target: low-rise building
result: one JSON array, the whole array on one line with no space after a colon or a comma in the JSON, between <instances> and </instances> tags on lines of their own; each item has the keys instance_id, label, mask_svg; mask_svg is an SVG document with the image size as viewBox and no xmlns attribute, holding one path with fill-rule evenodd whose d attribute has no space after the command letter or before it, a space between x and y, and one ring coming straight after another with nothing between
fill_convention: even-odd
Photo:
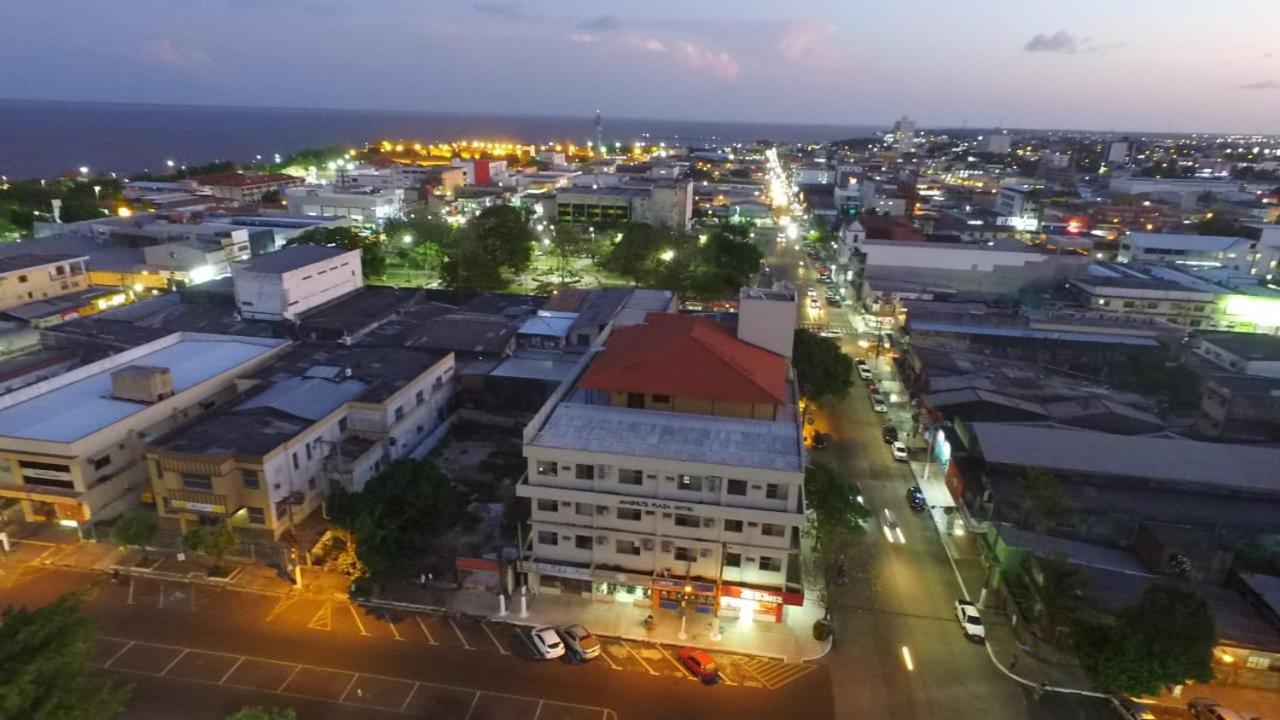
<instances>
[{"instance_id":1,"label":"low-rise building","mask_svg":"<svg viewBox=\"0 0 1280 720\"><path fill-rule=\"evenodd\" d=\"M208 189L214 197L229 199L241 203L255 203L261 200L262 196L271 191L283 191L289 188L299 187L305 184L305 179L284 173L247 173L240 171L235 171L199 176L194 179L198 185Z\"/></svg>"},{"instance_id":2,"label":"low-rise building","mask_svg":"<svg viewBox=\"0 0 1280 720\"><path fill-rule=\"evenodd\" d=\"M693 198L692 183L686 180L657 182L651 186L628 185L608 186L574 186L556 190L556 217L559 222L586 224L613 225L630 222L637 222L683 230L688 228L692 218Z\"/></svg>"},{"instance_id":3,"label":"low-rise building","mask_svg":"<svg viewBox=\"0 0 1280 720\"><path fill-rule=\"evenodd\" d=\"M0 311L35 302L83 291L88 288L88 280L84 265L88 256L69 254L40 254L27 252L0 258Z\"/></svg>"},{"instance_id":4,"label":"low-rise building","mask_svg":"<svg viewBox=\"0 0 1280 720\"><path fill-rule=\"evenodd\" d=\"M1194 340L1191 347L1196 354L1229 371L1255 377L1280 378L1280 336L1225 332L1200 333Z\"/></svg>"},{"instance_id":5,"label":"low-rise building","mask_svg":"<svg viewBox=\"0 0 1280 720\"><path fill-rule=\"evenodd\" d=\"M1123 265L1099 263L1091 266L1089 274L1071 280L1071 285L1078 293L1085 313L1106 316L1143 317L1198 330L1225 330L1271 334L1280 333L1280 293L1256 284L1235 289L1203 279L1193 271L1167 266L1132 263Z\"/></svg>"},{"instance_id":6,"label":"low-rise building","mask_svg":"<svg viewBox=\"0 0 1280 720\"><path fill-rule=\"evenodd\" d=\"M339 188L315 186L288 188L286 195L289 213L310 216L335 216L348 217L370 226L403 215L406 203L416 199L407 197L409 190L360 187Z\"/></svg>"},{"instance_id":7,"label":"low-rise building","mask_svg":"<svg viewBox=\"0 0 1280 720\"><path fill-rule=\"evenodd\" d=\"M363 287L361 251L313 245L295 245L236 265L233 271L235 298L240 314L247 319L274 320L295 320L301 313Z\"/></svg>"}]
</instances>

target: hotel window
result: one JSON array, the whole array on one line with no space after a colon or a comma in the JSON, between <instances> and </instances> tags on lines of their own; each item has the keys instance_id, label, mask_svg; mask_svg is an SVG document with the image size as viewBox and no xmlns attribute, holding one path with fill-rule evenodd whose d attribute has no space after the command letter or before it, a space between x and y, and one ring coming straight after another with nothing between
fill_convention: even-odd
<instances>
[{"instance_id":1,"label":"hotel window","mask_svg":"<svg viewBox=\"0 0 1280 720\"><path fill-rule=\"evenodd\" d=\"M544 512L558 512L558 508L559 506L557 501L553 499L538 499L536 504L537 510Z\"/></svg>"},{"instance_id":2,"label":"hotel window","mask_svg":"<svg viewBox=\"0 0 1280 720\"><path fill-rule=\"evenodd\" d=\"M743 521L734 519L724 519L724 531L729 532L739 533L743 531Z\"/></svg>"},{"instance_id":3,"label":"hotel window","mask_svg":"<svg viewBox=\"0 0 1280 720\"><path fill-rule=\"evenodd\" d=\"M682 546L675 546L673 554L673 560L680 562L692 562L696 560L696 553L690 548Z\"/></svg>"},{"instance_id":4,"label":"hotel window","mask_svg":"<svg viewBox=\"0 0 1280 720\"><path fill-rule=\"evenodd\" d=\"M595 466L588 464L575 464L575 478L581 480L595 480Z\"/></svg>"},{"instance_id":5,"label":"hotel window","mask_svg":"<svg viewBox=\"0 0 1280 720\"><path fill-rule=\"evenodd\" d=\"M724 567L730 567L737 568L741 567L741 563L742 557L740 553L734 552L726 551L724 557Z\"/></svg>"},{"instance_id":6,"label":"hotel window","mask_svg":"<svg viewBox=\"0 0 1280 720\"><path fill-rule=\"evenodd\" d=\"M643 473L641 470L627 469L618 469L618 483L624 485L640 486L643 482Z\"/></svg>"},{"instance_id":7,"label":"hotel window","mask_svg":"<svg viewBox=\"0 0 1280 720\"><path fill-rule=\"evenodd\" d=\"M208 476L183 474L182 479L183 489L190 490L211 492L213 488L212 478Z\"/></svg>"},{"instance_id":8,"label":"hotel window","mask_svg":"<svg viewBox=\"0 0 1280 720\"><path fill-rule=\"evenodd\" d=\"M776 483L770 483L766 485L766 499L776 499L787 500L787 495L786 488Z\"/></svg>"},{"instance_id":9,"label":"hotel window","mask_svg":"<svg viewBox=\"0 0 1280 720\"><path fill-rule=\"evenodd\" d=\"M258 507L246 507L248 522L255 525L266 525L264 508Z\"/></svg>"},{"instance_id":10,"label":"hotel window","mask_svg":"<svg viewBox=\"0 0 1280 720\"><path fill-rule=\"evenodd\" d=\"M642 511L637 509L627 508L617 508L617 520L638 521L642 519Z\"/></svg>"},{"instance_id":11,"label":"hotel window","mask_svg":"<svg viewBox=\"0 0 1280 720\"><path fill-rule=\"evenodd\" d=\"M641 549L639 543L633 540L623 539L619 539L615 541L615 554L640 556Z\"/></svg>"},{"instance_id":12,"label":"hotel window","mask_svg":"<svg viewBox=\"0 0 1280 720\"><path fill-rule=\"evenodd\" d=\"M574 506L576 515L589 516L593 514L594 506L588 503L575 503Z\"/></svg>"},{"instance_id":13,"label":"hotel window","mask_svg":"<svg viewBox=\"0 0 1280 720\"><path fill-rule=\"evenodd\" d=\"M703 486L703 478L699 476L683 475L677 476L677 488L681 490L693 491L697 492L702 490Z\"/></svg>"},{"instance_id":14,"label":"hotel window","mask_svg":"<svg viewBox=\"0 0 1280 720\"><path fill-rule=\"evenodd\" d=\"M536 461L535 470L536 474L547 476L554 476L558 475L558 464L554 461L540 460Z\"/></svg>"},{"instance_id":15,"label":"hotel window","mask_svg":"<svg viewBox=\"0 0 1280 720\"><path fill-rule=\"evenodd\" d=\"M260 486L260 479L256 470L248 469L244 469L242 472L242 476L243 486L247 489L258 489Z\"/></svg>"},{"instance_id":16,"label":"hotel window","mask_svg":"<svg viewBox=\"0 0 1280 720\"><path fill-rule=\"evenodd\" d=\"M763 535L773 537L785 537L785 527L779 524L767 523L761 523L761 531Z\"/></svg>"},{"instance_id":17,"label":"hotel window","mask_svg":"<svg viewBox=\"0 0 1280 720\"><path fill-rule=\"evenodd\" d=\"M575 535L575 548L580 549L591 550L593 546L593 538L589 535Z\"/></svg>"},{"instance_id":18,"label":"hotel window","mask_svg":"<svg viewBox=\"0 0 1280 720\"><path fill-rule=\"evenodd\" d=\"M744 496L747 494L748 485L746 481L735 479L729 479L727 485L727 494L731 495Z\"/></svg>"},{"instance_id":19,"label":"hotel window","mask_svg":"<svg viewBox=\"0 0 1280 720\"><path fill-rule=\"evenodd\" d=\"M759 559L759 568L761 571L772 572L780 572L782 568L781 559L765 556L761 556Z\"/></svg>"},{"instance_id":20,"label":"hotel window","mask_svg":"<svg viewBox=\"0 0 1280 720\"><path fill-rule=\"evenodd\" d=\"M537 542L542 545L558 545L558 536L556 532L552 531L539 531L537 534Z\"/></svg>"},{"instance_id":21,"label":"hotel window","mask_svg":"<svg viewBox=\"0 0 1280 720\"><path fill-rule=\"evenodd\" d=\"M679 527L697 528L701 527L701 517L694 515L677 513L674 517L674 524Z\"/></svg>"}]
</instances>

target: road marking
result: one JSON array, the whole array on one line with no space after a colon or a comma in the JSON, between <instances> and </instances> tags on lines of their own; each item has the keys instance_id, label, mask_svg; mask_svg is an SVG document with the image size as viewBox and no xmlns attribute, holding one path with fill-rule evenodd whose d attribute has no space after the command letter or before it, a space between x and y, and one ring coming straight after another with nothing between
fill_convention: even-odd
<instances>
[{"instance_id":1,"label":"road marking","mask_svg":"<svg viewBox=\"0 0 1280 720\"><path fill-rule=\"evenodd\" d=\"M129 588L127 600L127 604L135 604L133 599L135 578L131 576L129 580Z\"/></svg>"},{"instance_id":2,"label":"road marking","mask_svg":"<svg viewBox=\"0 0 1280 720\"><path fill-rule=\"evenodd\" d=\"M184 649L174 660L170 662L160 674L162 676L166 675L168 671L182 659L189 651L188 649Z\"/></svg>"},{"instance_id":3,"label":"road marking","mask_svg":"<svg viewBox=\"0 0 1280 720\"><path fill-rule=\"evenodd\" d=\"M420 616L415 615L414 617L421 629L423 633L431 645L439 645L434 639Z\"/></svg>"},{"instance_id":4,"label":"road marking","mask_svg":"<svg viewBox=\"0 0 1280 720\"><path fill-rule=\"evenodd\" d=\"M317 612L309 622L308 628L326 631L330 631L332 627L332 602L326 602Z\"/></svg>"},{"instance_id":5,"label":"road marking","mask_svg":"<svg viewBox=\"0 0 1280 720\"><path fill-rule=\"evenodd\" d=\"M740 683L735 682L725 674L723 667L719 667L718 672L720 679L727 683L730 686L736 686Z\"/></svg>"},{"instance_id":6,"label":"road marking","mask_svg":"<svg viewBox=\"0 0 1280 720\"><path fill-rule=\"evenodd\" d=\"M301 596L293 595L295 596L286 596L281 598L269 614L266 621L271 622L276 617L297 602Z\"/></svg>"},{"instance_id":7,"label":"road marking","mask_svg":"<svg viewBox=\"0 0 1280 720\"><path fill-rule=\"evenodd\" d=\"M338 701L340 703L344 701L346 696L350 691L353 686L354 686L360 675L358 674L354 674L349 684L340 697Z\"/></svg>"},{"instance_id":8,"label":"road marking","mask_svg":"<svg viewBox=\"0 0 1280 720\"><path fill-rule=\"evenodd\" d=\"M616 670L620 670L623 668L614 662L609 656L609 654L603 643L601 643L601 651L600 655L605 658L611 667Z\"/></svg>"},{"instance_id":9,"label":"road marking","mask_svg":"<svg viewBox=\"0 0 1280 720\"><path fill-rule=\"evenodd\" d=\"M537 720L543 708L545 701L540 700L536 711L533 720Z\"/></svg>"},{"instance_id":10,"label":"road marking","mask_svg":"<svg viewBox=\"0 0 1280 720\"><path fill-rule=\"evenodd\" d=\"M360 631L361 635L365 636L369 635L359 617L357 612L356 612L354 604L347 604L348 607Z\"/></svg>"},{"instance_id":11,"label":"road marking","mask_svg":"<svg viewBox=\"0 0 1280 720\"><path fill-rule=\"evenodd\" d=\"M102 666L105 668L109 667L114 662L136 643L133 641L129 641L127 645L114 655Z\"/></svg>"},{"instance_id":12,"label":"road marking","mask_svg":"<svg viewBox=\"0 0 1280 720\"><path fill-rule=\"evenodd\" d=\"M469 645L458 627L453 621L452 619L446 619L455 632L466 649L471 650L476 649Z\"/></svg>"},{"instance_id":13,"label":"road marking","mask_svg":"<svg viewBox=\"0 0 1280 720\"><path fill-rule=\"evenodd\" d=\"M909 649L905 644L901 648L901 652L904 664L906 668L909 672L915 669L913 660Z\"/></svg>"},{"instance_id":14,"label":"road marking","mask_svg":"<svg viewBox=\"0 0 1280 720\"><path fill-rule=\"evenodd\" d=\"M406 698L402 704L400 708L400 712L406 712L406 709L409 703L412 699L421 683L415 681L414 684Z\"/></svg>"},{"instance_id":15,"label":"road marking","mask_svg":"<svg viewBox=\"0 0 1280 720\"><path fill-rule=\"evenodd\" d=\"M285 687L287 686L301 669L301 665L296 665L293 670L282 683L276 692L279 693L283 692Z\"/></svg>"},{"instance_id":16,"label":"road marking","mask_svg":"<svg viewBox=\"0 0 1280 720\"><path fill-rule=\"evenodd\" d=\"M621 641L623 645L641 664L651 675L658 675L658 673L654 671L626 641Z\"/></svg>"},{"instance_id":17,"label":"road marking","mask_svg":"<svg viewBox=\"0 0 1280 720\"><path fill-rule=\"evenodd\" d=\"M674 665L676 666L683 676L690 677L685 667L678 662L666 652L665 652L661 646L655 643L654 646L658 651Z\"/></svg>"},{"instance_id":18,"label":"road marking","mask_svg":"<svg viewBox=\"0 0 1280 720\"><path fill-rule=\"evenodd\" d=\"M484 622L480 622L480 626L484 629L486 633L494 643L499 650L501 654L511 654L501 644Z\"/></svg>"},{"instance_id":19,"label":"road marking","mask_svg":"<svg viewBox=\"0 0 1280 720\"><path fill-rule=\"evenodd\" d=\"M158 608L164 608L164 580L160 581L158 600Z\"/></svg>"},{"instance_id":20,"label":"road marking","mask_svg":"<svg viewBox=\"0 0 1280 720\"><path fill-rule=\"evenodd\" d=\"M467 714L463 720L470 720L471 716L473 713L478 702L481 693L477 690L475 696Z\"/></svg>"},{"instance_id":21,"label":"road marking","mask_svg":"<svg viewBox=\"0 0 1280 720\"><path fill-rule=\"evenodd\" d=\"M218 682L217 685L222 685L240 665L244 661L245 657L241 656L243 657L238 658L236 662L224 675Z\"/></svg>"},{"instance_id":22,"label":"road marking","mask_svg":"<svg viewBox=\"0 0 1280 720\"><path fill-rule=\"evenodd\" d=\"M396 626L391 620L389 616L383 615L383 619L387 624L396 640L404 640L404 638L400 635Z\"/></svg>"}]
</instances>

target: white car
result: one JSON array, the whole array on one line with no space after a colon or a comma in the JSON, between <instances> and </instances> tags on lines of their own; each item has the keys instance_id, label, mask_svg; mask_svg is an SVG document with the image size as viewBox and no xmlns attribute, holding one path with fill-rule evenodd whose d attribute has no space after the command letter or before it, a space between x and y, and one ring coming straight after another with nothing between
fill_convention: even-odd
<instances>
[{"instance_id":1,"label":"white car","mask_svg":"<svg viewBox=\"0 0 1280 720\"><path fill-rule=\"evenodd\" d=\"M820 336L829 338L842 337L843 333L840 327L832 326L825 326L819 333Z\"/></svg>"},{"instance_id":2,"label":"white car","mask_svg":"<svg viewBox=\"0 0 1280 720\"><path fill-rule=\"evenodd\" d=\"M873 411L879 413L887 413L887 402L881 395L873 395L871 398L871 402Z\"/></svg>"},{"instance_id":3,"label":"white car","mask_svg":"<svg viewBox=\"0 0 1280 720\"><path fill-rule=\"evenodd\" d=\"M970 602L958 599L955 603L956 615L967 638L976 642L985 642L985 630L976 606Z\"/></svg>"},{"instance_id":4,"label":"white car","mask_svg":"<svg viewBox=\"0 0 1280 720\"><path fill-rule=\"evenodd\" d=\"M891 449L892 455L895 460L904 462L908 460L908 454L906 446L901 441L894 441L891 445Z\"/></svg>"},{"instance_id":5,"label":"white car","mask_svg":"<svg viewBox=\"0 0 1280 720\"><path fill-rule=\"evenodd\" d=\"M880 515L880 520L883 532L887 540L892 544L905 544L905 537L895 514L890 509L884 508Z\"/></svg>"},{"instance_id":6,"label":"white car","mask_svg":"<svg viewBox=\"0 0 1280 720\"><path fill-rule=\"evenodd\" d=\"M864 380L870 380L873 376L871 369L866 365L857 365L857 371L860 378Z\"/></svg>"},{"instance_id":7,"label":"white car","mask_svg":"<svg viewBox=\"0 0 1280 720\"><path fill-rule=\"evenodd\" d=\"M531 644L536 655L541 659L550 660L562 657L565 653L565 645L555 629L549 626L534 628L529 634Z\"/></svg>"}]
</instances>

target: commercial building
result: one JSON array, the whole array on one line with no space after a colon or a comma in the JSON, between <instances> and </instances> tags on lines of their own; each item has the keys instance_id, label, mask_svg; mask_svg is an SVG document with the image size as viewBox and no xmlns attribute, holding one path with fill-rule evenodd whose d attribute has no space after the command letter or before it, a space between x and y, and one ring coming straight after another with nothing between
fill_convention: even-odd
<instances>
[{"instance_id":1,"label":"commercial building","mask_svg":"<svg viewBox=\"0 0 1280 720\"><path fill-rule=\"evenodd\" d=\"M1038 192L1033 188L1026 186L1002 186L999 190L994 209L998 216L997 223L1012 226L1019 230L1027 232L1035 232L1039 230L1042 210Z\"/></svg>"},{"instance_id":2,"label":"commercial building","mask_svg":"<svg viewBox=\"0 0 1280 720\"><path fill-rule=\"evenodd\" d=\"M756 345L783 331L768 327L765 337L754 337L751 323L740 337L707 319L651 312L643 323L614 329L603 345L586 354L575 376L561 386L525 430L524 449L529 471L516 490L533 505L523 567L538 592L578 594L600 600L646 604L658 608L779 621L785 604L803 604L800 558L800 532L804 522L803 475L805 456L795 385L785 357ZM793 309L785 331L795 328ZM794 308L794 299L780 303Z\"/></svg>"},{"instance_id":3,"label":"commercial building","mask_svg":"<svg viewBox=\"0 0 1280 720\"><path fill-rule=\"evenodd\" d=\"M1226 330L1272 334L1280 333L1280 293L1255 284L1249 293L1235 291L1200 278L1194 272L1172 267L1134 263L1123 265L1099 263L1091 266L1089 274L1071 280L1071 285L1078 293L1085 313L1100 316L1143 317L1198 330Z\"/></svg>"},{"instance_id":4,"label":"commercial building","mask_svg":"<svg viewBox=\"0 0 1280 720\"><path fill-rule=\"evenodd\" d=\"M980 244L974 243L917 242L902 240L863 240L856 245L856 251L862 256L863 276L884 281L901 281L973 294L977 296L996 296L1016 291L1028 285L1046 287L1060 284L1087 271L1090 258L1074 254L1052 254L1008 238Z\"/></svg>"},{"instance_id":5,"label":"commercial building","mask_svg":"<svg viewBox=\"0 0 1280 720\"><path fill-rule=\"evenodd\" d=\"M85 268L87 256L68 254L40 254L27 252L0 258L0 312L30 303L80 292L86 290L89 284Z\"/></svg>"},{"instance_id":6,"label":"commercial building","mask_svg":"<svg viewBox=\"0 0 1280 720\"><path fill-rule=\"evenodd\" d=\"M184 522L230 522L236 526L269 531L275 538L315 510L333 483L357 493L392 461L408 456L445 421L452 394L453 354L390 348L338 348L303 345L240 383L249 389L230 410L206 418L155 440L146 450L150 481L158 513Z\"/></svg>"},{"instance_id":7,"label":"commercial building","mask_svg":"<svg viewBox=\"0 0 1280 720\"><path fill-rule=\"evenodd\" d=\"M658 182L651 186L575 186L556 190L556 217L559 222L604 225L637 222L676 229L687 229L692 218L693 200L692 182L686 180Z\"/></svg>"},{"instance_id":8,"label":"commercial building","mask_svg":"<svg viewBox=\"0 0 1280 720\"><path fill-rule=\"evenodd\" d=\"M1005 130L980 137L977 147L978 152L993 154L1009 154L1013 138Z\"/></svg>"},{"instance_id":9,"label":"commercial building","mask_svg":"<svg viewBox=\"0 0 1280 720\"><path fill-rule=\"evenodd\" d=\"M374 225L403 214L406 202L417 199L406 197L411 191L396 189L386 190L366 187L342 188L308 186L288 189L286 193L289 213L310 216L338 216L350 218L367 225Z\"/></svg>"},{"instance_id":10,"label":"commercial building","mask_svg":"<svg viewBox=\"0 0 1280 720\"><path fill-rule=\"evenodd\" d=\"M1280 337L1247 333L1221 332L1197 334L1191 346L1193 352L1226 370L1248 376L1280 379Z\"/></svg>"},{"instance_id":11,"label":"commercial building","mask_svg":"<svg viewBox=\"0 0 1280 720\"><path fill-rule=\"evenodd\" d=\"M506 179L508 173L507 160L454 158L451 162L452 166L462 169L463 184L486 186L500 184Z\"/></svg>"},{"instance_id":12,"label":"commercial building","mask_svg":"<svg viewBox=\"0 0 1280 720\"><path fill-rule=\"evenodd\" d=\"M271 191L283 191L289 188L299 187L305 184L304 178L282 173L247 173L239 171L200 176L193 178L198 185L207 188L214 197L229 199L239 203L258 203L264 194Z\"/></svg>"},{"instance_id":13,"label":"commercial building","mask_svg":"<svg viewBox=\"0 0 1280 720\"><path fill-rule=\"evenodd\" d=\"M137 503L147 478L143 449L147 442L228 402L236 394L236 380L258 370L283 351L287 340L177 333L0 396L0 496L20 500L27 520L56 519L73 526L89 521L108 520Z\"/></svg>"},{"instance_id":14,"label":"commercial building","mask_svg":"<svg viewBox=\"0 0 1280 720\"><path fill-rule=\"evenodd\" d=\"M1222 267L1260 276L1272 267L1271 263L1280 255L1280 235L1274 238L1275 243L1241 237L1156 233L1131 233L1121 238L1118 262L1144 262L1195 267Z\"/></svg>"},{"instance_id":15,"label":"commercial building","mask_svg":"<svg viewBox=\"0 0 1280 720\"><path fill-rule=\"evenodd\" d=\"M296 245L237 264L233 271L235 298L240 314L247 319L272 320L294 320L303 312L361 288L363 284L360 250L349 251L326 246Z\"/></svg>"}]
</instances>

